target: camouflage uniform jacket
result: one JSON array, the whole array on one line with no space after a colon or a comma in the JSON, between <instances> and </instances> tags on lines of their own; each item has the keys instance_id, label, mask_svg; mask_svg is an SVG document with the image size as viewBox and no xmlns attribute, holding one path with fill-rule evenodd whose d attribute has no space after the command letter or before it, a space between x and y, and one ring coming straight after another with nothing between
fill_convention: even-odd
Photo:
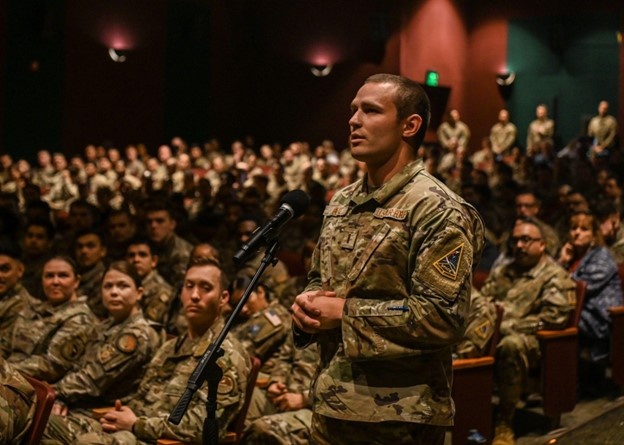
<instances>
[{"instance_id":1,"label":"camouflage uniform jacket","mask_svg":"<svg viewBox=\"0 0 624 445\"><path fill-rule=\"evenodd\" d=\"M101 284L106 268L103 262L100 261L91 269L81 274L81 279L78 291L78 295L85 295L87 298L87 303L95 315L100 319L107 318L108 314L103 304L101 292Z\"/></svg>"},{"instance_id":2,"label":"camouflage uniform jacket","mask_svg":"<svg viewBox=\"0 0 624 445\"><path fill-rule=\"evenodd\" d=\"M36 401L36 397L34 389L16 369L7 363L4 359L0 358L0 443L8 445L18 445L22 443L34 416Z\"/></svg>"},{"instance_id":3,"label":"camouflage uniform jacket","mask_svg":"<svg viewBox=\"0 0 624 445\"><path fill-rule=\"evenodd\" d=\"M270 359L275 355L290 333L290 324L291 316L288 310L276 301L272 301L265 309L254 314L247 320L233 329L234 334L246 349L249 355L254 355L260 359L262 363L261 372L267 373L271 372L272 363Z\"/></svg>"},{"instance_id":4,"label":"camouflage uniform jacket","mask_svg":"<svg viewBox=\"0 0 624 445\"><path fill-rule=\"evenodd\" d=\"M146 318L163 326L165 325L171 303L174 296L174 291L171 285L155 270L147 275L142 281L143 293L141 304Z\"/></svg>"},{"instance_id":5,"label":"camouflage uniform jacket","mask_svg":"<svg viewBox=\"0 0 624 445\"><path fill-rule=\"evenodd\" d=\"M570 277L567 271L549 256L545 254L540 262L528 271L520 271L514 262L494 269L486 280L481 290L483 296L493 298L498 304L502 305L504 311L501 326L501 335L507 335L513 332L528 334L534 334L539 328L550 329L561 329L567 326L569 317L575 306L576 298L574 281Z\"/></svg>"},{"instance_id":6,"label":"camouflage uniform jacket","mask_svg":"<svg viewBox=\"0 0 624 445\"><path fill-rule=\"evenodd\" d=\"M202 337L197 339L190 339L187 334L168 341L160 348L151 362L141 383L138 392L129 405L138 417L133 429L134 433L139 440L153 442L160 438L169 438L198 443L202 442L203 423L206 416L207 384L205 383L195 394L179 425L173 425L167 421L168 416L186 389L188 380L207 348L220 332L223 326L223 321L218 319ZM221 346L225 354L216 361L224 372L218 388L217 409L217 416L219 420L220 436L224 435L229 424L242 405L251 365L249 358L238 341L229 334Z\"/></svg>"},{"instance_id":7,"label":"camouflage uniform jacket","mask_svg":"<svg viewBox=\"0 0 624 445\"><path fill-rule=\"evenodd\" d=\"M121 399L136 390L143 373L143 366L149 362L160 345L160 338L140 312L117 324L113 324L112 317L101 322L97 327L98 338L88 345L85 352L70 371L58 382L54 385L59 400L73 407L77 404L79 408L113 405L116 399Z\"/></svg>"},{"instance_id":8,"label":"camouflage uniform jacket","mask_svg":"<svg viewBox=\"0 0 624 445\"><path fill-rule=\"evenodd\" d=\"M324 213L325 217L319 242L313 255L307 290L326 289L335 291L338 298L347 298L340 328L309 336L295 329L295 342L299 347L316 338L320 347L320 366L312 386L313 409L315 413L338 419L375 422L396 421L451 426L454 412L451 397L451 348L463 335L468 311L473 263L477 262L483 246L483 224L476 210L425 171L422 159L409 164L376 191L366 195L362 178L336 193Z\"/></svg>"},{"instance_id":9,"label":"camouflage uniform jacket","mask_svg":"<svg viewBox=\"0 0 624 445\"><path fill-rule=\"evenodd\" d=\"M272 359L274 363L271 373L269 377L267 386L273 383L281 383L285 384L289 392L303 394L309 402L308 396L311 382L318 365L319 359L319 352L316 344L311 345L304 349L295 348L292 335L289 335L274 358Z\"/></svg>"},{"instance_id":10,"label":"camouflage uniform jacket","mask_svg":"<svg viewBox=\"0 0 624 445\"><path fill-rule=\"evenodd\" d=\"M87 345L95 336L96 319L84 300L70 301L54 307L47 302L42 302L22 311L14 326L13 332L10 338L10 355L7 359L19 370L38 379L53 383L65 375L83 353Z\"/></svg>"},{"instance_id":11,"label":"camouflage uniform jacket","mask_svg":"<svg viewBox=\"0 0 624 445\"><path fill-rule=\"evenodd\" d=\"M156 252L159 258L157 268L160 275L171 285L176 289L182 284L191 252L193 246L189 242L174 234L170 240Z\"/></svg>"},{"instance_id":12,"label":"camouflage uniform jacket","mask_svg":"<svg viewBox=\"0 0 624 445\"><path fill-rule=\"evenodd\" d=\"M0 336L4 335L5 332L12 332L13 325L17 319L20 312L25 306L31 305L37 303L34 299L22 285L18 283L16 286L0 297Z\"/></svg>"}]
</instances>

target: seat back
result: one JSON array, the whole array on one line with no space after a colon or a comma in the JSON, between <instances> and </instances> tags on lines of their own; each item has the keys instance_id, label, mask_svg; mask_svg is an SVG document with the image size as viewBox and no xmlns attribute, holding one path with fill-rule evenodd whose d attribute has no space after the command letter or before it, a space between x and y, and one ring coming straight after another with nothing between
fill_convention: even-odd
<instances>
[{"instance_id":1,"label":"seat back","mask_svg":"<svg viewBox=\"0 0 624 445\"><path fill-rule=\"evenodd\" d=\"M576 304L573 312L569 320L567 327L578 327L580 320L582 310L587 290L587 283L583 281L579 280L576 283Z\"/></svg>"},{"instance_id":2,"label":"seat back","mask_svg":"<svg viewBox=\"0 0 624 445\"><path fill-rule=\"evenodd\" d=\"M56 393L50 385L44 382L29 376L23 375L26 379L34 388L36 395L36 407L32 423L28 433L24 441L24 445L34 445L39 444L56 398Z\"/></svg>"},{"instance_id":3,"label":"seat back","mask_svg":"<svg viewBox=\"0 0 624 445\"><path fill-rule=\"evenodd\" d=\"M252 363L252 367L248 379L243 403L238 413L232 422L228 434L220 443L232 443L237 444L241 441L245 425L245 421L254 390L255 385L261 365L261 360L253 355L251 359Z\"/></svg>"}]
</instances>

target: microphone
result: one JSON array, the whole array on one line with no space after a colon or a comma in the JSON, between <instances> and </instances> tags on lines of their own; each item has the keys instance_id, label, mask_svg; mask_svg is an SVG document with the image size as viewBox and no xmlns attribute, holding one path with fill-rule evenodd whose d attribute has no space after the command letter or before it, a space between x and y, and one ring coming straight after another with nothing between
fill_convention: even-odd
<instances>
[{"instance_id":1,"label":"microphone","mask_svg":"<svg viewBox=\"0 0 624 445\"><path fill-rule=\"evenodd\" d=\"M301 216L306 210L310 203L310 198L306 193L298 189L289 192L283 197L280 207L277 213L271 220L261 227L255 230L251 239L241 247L234 256L234 262L238 265L242 264L254 254L263 246L277 237L277 233L282 226L292 219Z\"/></svg>"}]
</instances>

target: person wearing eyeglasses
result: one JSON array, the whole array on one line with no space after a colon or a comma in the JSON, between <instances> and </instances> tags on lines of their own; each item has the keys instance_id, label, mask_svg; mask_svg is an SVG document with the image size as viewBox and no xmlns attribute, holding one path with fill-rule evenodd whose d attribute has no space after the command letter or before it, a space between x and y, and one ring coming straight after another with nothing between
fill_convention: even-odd
<instances>
[{"instance_id":1,"label":"person wearing eyeglasses","mask_svg":"<svg viewBox=\"0 0 624 445\"><path fill-rule=\"evenodd\" d=\"M511 254L511 261L493 269L481 289L483 296L492 300L503 307L504 313L500 329L501 339L497 345L495 361L495 371L500 401L493 445L514 444L512 424L516 404L520 401L529 370L537 365L539 356L539 345L536 333L539 329L564 329L576 303L575 284L565 269L546 253L546 244L540 224L532 218L522 217L516 220L508 244Z\"/></svg>"}]
</instances>

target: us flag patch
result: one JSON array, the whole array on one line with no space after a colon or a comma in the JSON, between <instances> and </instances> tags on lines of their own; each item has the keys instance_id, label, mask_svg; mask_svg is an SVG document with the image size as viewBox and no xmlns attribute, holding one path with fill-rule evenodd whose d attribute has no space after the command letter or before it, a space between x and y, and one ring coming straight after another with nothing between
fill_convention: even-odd
<instances>
[{"instance_id":1,"label":"us flag patch","mask_svg":"<svg viewBox=\"0 0 624 445\"><path fill-rule=\"evenodd\" d=\"M464 242L449 252L444 256L433 263L433 265L438 272L445 277L453 280L457 280L458 270L459 266L463 252L464 246Z\"/></svg>"}]
</instances>

